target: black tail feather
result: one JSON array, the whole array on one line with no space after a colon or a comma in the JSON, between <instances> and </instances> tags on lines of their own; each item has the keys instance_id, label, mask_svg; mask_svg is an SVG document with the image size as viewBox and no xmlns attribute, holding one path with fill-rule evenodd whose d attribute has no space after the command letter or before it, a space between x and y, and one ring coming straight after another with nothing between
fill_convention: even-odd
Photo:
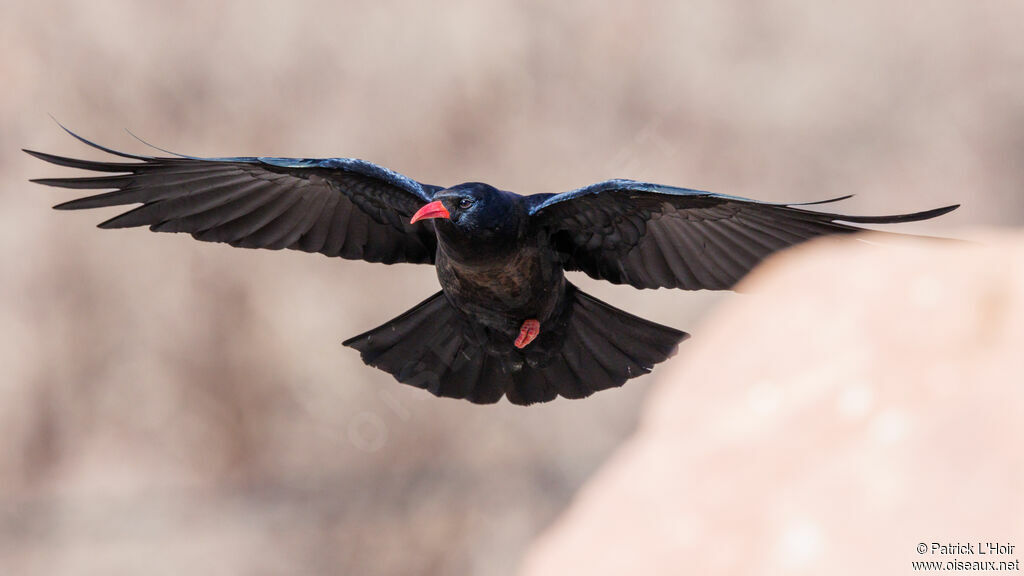
<instances>
[{"instance_id":1,"label":"black tail feather","mask_svg":"<svg viewBox=\"0 0 1024 576\"><path fill-rule=\"evenodd\" d=\"M567 398L581 398L603 389L620 386L629 379L646 373L673 354L679 342L688 337L686 333L639 318L605 304L569 285L564 314L542 327L541 336L524 350L515 349L510 339L490 333L463 317L440 292L400 316L377 328L348 340L343 344L360 351L363 362L392 374L400 382L423 388L438 396L467 399L475 403L495 403L505 394L511 403L525 405L552 400L560 395Z\"/></svg>"},{"instance_id":2,"label":"black tail feather","mask_svg":"<svg viewBox=\"0 0 1024 576\"><path fill-rule=\"evenodd\" d=\"M476 403L496 403L511 383L510 377L504 373L499 359L489 357L481 345L475 342L463 319L447 301L442 292L438 292L405 313L379 327L347 340L343 344L359 351L364 362L391 374L400 382L426 389L436 396L468 399Z\"/></svg>"},{"instance_id":3,"label":"black tail feather","mask_svg":"<svg viewBox=\"0 0 1024 576\"><path fill-rule=\"evenodd\" d=\"M571 299L572 307L561 346L555 349L543 365L527 366L512 375L517 387L508 392L510 402L521 404L549 401L557 394L567 398L582 398L600 390L620 386L630 379L650 372L654 366L674 354L679 343L690 336L684 332L642 319L615 308L585 293L570 285L566 297Z\"/></svg>"}]
</instances>

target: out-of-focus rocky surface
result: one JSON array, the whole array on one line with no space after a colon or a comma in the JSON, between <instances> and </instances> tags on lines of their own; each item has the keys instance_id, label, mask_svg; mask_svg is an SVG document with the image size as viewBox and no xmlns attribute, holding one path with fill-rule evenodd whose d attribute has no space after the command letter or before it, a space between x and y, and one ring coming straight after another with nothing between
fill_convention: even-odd
<instances>
[{"instance_id":1,"label":"out-of-focus rocky surface","mask_svg":"<svg viewBox=\"0 0 1024 576\"><path fill-rule=\"evenodd\" d=\"M650 392L637 432L581 490L571 507L534 546L524 564L523 575L590 574L911 574L913 561L1017 562L1024 556L1024 318L1024 234L983 235L979 244L932 243L881 247L858 242L808 245L770 261L745 283L751 294L717 310L698 326L698 335ZM976 553L932 554L932 543L972 543ZM977 542L1014 545L1007 555L977 552Z\"/></svg>"},{"instance_id":2,"label":"out-of-focus rocky surface","mask_svg":"<svg viewBox=\"0 0 1024 576\"><path fill-rule=\"evenodd\" d=\"M428 3L187 1L164 3L39 1L0 2L0 387L0 574L208 573L512 574L526 546L567 506L576 490L633 429L646 390L704 338L697 323L707 309L741 298L730 294L639 291L572 276L585 290L626 310L693 333L678 357L643 378L585 400L520 409L438 400L363 365L340 341L396 316L438 289L428 267L371 265L297 253L247 251L139 230L100 231L93 226L115 212L56 213L48 208L76 193L32 185L27 179L79 174L29 158L20 148L103 159L56 128L48 113L90 139L135 153L153 152L121 132L126 127L160 147L196 155L357 156L436 185L478 180L523 193L563 191L613 176L688 186L772 201L809 201L856 192L841 208L854 213L887 213L964 202L963 208L934 223L899 227L932 234L963 224L1023 224L1024 43L1019 40L1024 3L941 0L923 6L874 0L832 3L727 1L595 3L504 0Z\"/></svg>"}]
</instances>

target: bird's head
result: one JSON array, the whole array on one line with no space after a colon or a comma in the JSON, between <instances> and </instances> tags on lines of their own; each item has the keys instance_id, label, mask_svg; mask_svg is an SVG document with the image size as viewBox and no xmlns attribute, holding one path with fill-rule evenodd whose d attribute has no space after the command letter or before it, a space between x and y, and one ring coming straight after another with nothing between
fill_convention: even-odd
<instances>
[{"instance_id":1,"label":"bird's head","mask_svg":"<svg viewBox=\"0 0 1024 576\"><path fill-rule=\"evenodd\" d=\"M410 223L414 223L427 219L435 219L435 226L439 234L452 241L472 241L506 240L515 237L519 231L519 217L515 195L501 191L489 185L481 183L465 183L435 193L433 201L425 205L414 214Z\"/></svg>"}]
</instances>

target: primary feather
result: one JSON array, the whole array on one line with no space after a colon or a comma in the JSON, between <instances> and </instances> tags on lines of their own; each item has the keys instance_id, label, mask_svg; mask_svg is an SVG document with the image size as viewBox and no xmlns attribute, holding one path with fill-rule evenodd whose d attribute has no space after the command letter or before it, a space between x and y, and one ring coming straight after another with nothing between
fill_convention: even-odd
<instances>
[{"instance_id":1,"label":"primary feather","mask_svg":"<svg viewBox=\"0 0 1024 576\"><path fill-rule=\"evenodd\" d=\"M40 184L75 189L114 189L105 193L88 196L57 205L57 209L72 210L114 206L141 205L100 224L101 229L147 226L155 232L187 232L198 240L228 243L238 247L276 249L288 248L374 262L433 263L437 242L432 232L409 224L409 217L440 188L422 184L387 169L362 160L346 158L306 159L255 157L204 158L188 157L154 157L120 153L71 134L94 147L138 162L100 162L75 159L27 150L31 155L57 165L116 174L111 176L37 179Z\"/></svg>"},{"instance_id":2,"label":"primary feather","mask_svg":"<svg viewBox=\"0 0 1024 576\"><path fill-rule=\"evenodd\" d=\"M883 216L854 216L806 210L800 206L838 201L849 196L807 204L777 204L696 190L623 180L610 180L569 192L537 198L530 210L534 225L547 231L559 253L563 255L565 269L582 271L595 278L639 288L729 289L766 257L772 253L819 236L859 232L864 230L846 223L882 224L908 222L932 218L956 209L955 205L917 213Z\"/></svg>"}]
</instances>

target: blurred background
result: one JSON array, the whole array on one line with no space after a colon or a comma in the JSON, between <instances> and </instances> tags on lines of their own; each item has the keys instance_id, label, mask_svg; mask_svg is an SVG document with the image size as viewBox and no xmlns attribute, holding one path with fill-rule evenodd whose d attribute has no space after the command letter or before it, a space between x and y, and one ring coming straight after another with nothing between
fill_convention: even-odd
<instances>
[{"instance_id":1,"label":"blurred background","mask_svg":"<svg viewBox=\"0 0 1024 576\"><path fill-rule=\"evenodd\" d=\"M538 407L483 406L435 398L366 366L340 341L389 320L438 289L432 267L372 265L292 252L247 251L139 230L99 231L93 226L115 212L55 213L49 207L75 194L29 184L27 179L75 174L22 155L20 147L92 159L99 156L59 130L48 114L95 141L126 151L149 153L123 127L164 148L193 155L353 156L379 163L421 181L441 185L478 180L521 193L559 192L611 177L633 178L775 201L804 201L855 193L840 209L854 213L911 211L960 202L964 207L937 222L902 227L904 231L939 233L955 226L1024 224L1024 5L1012 1L895 3L878 0L837 2L637 1L622 5L497 1L429 3L351 2L5 2L0 8L0 119L0 256L0 573L180 573L187 570L251 573L512 574L527 546L569 504L576 490L636 426L639 406L660 371L579 402L560 400ZM634 291L572 276L583 289L628 311L699 335L701 316L734 294ZM686 344L673 361L686 363Z\"/></svg>"}]
</instances>

